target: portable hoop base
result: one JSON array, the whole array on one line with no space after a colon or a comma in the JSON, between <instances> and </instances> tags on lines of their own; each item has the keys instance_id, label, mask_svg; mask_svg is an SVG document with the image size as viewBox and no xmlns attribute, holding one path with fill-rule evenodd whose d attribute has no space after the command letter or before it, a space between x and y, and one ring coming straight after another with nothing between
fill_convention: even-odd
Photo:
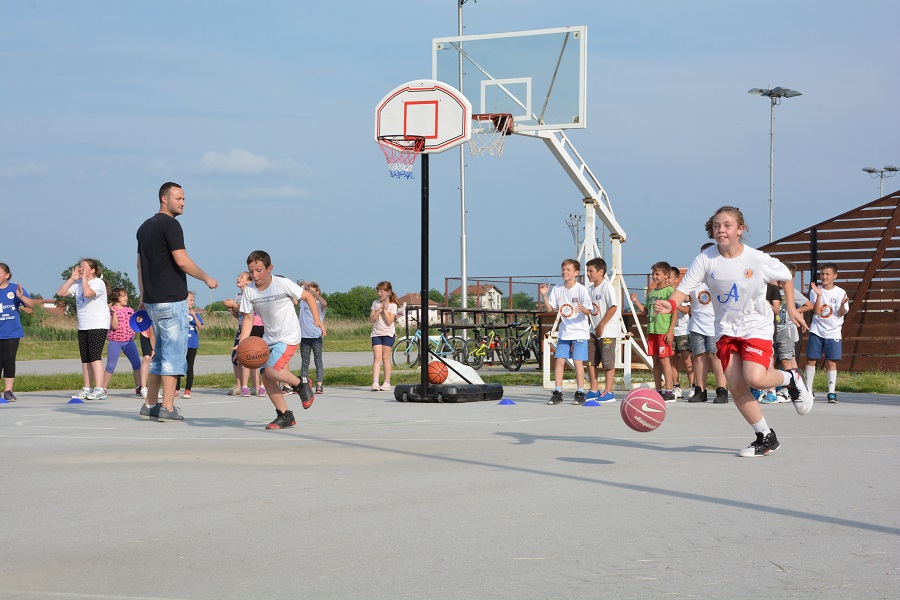
<instances>
[{"instance_id":1,"label":"portable hoop base","mask_svg":"<svg viewBox=\"0 0 900 600\"><path fill-rule=\"evenodd\" d=\"M472 133L470 141L470 156L482 156L489 155L498 157L502 155L506 136L513 132L514 122L513 116L508 113L489 113L485 114L473 114L472 119Z\"/></svg>"},{"instance_id":2,"label":"portable hoop base","mask_svg":"<svg viewBox=\"0 0 900 600\"><path fill-rule=\"evenodd\" d=\"M413 175L412 170L417 157L424 147L425 137L394 135L389 136L379 136L378 142L387 161L391 177L411 179Z\"/></svg>"}]
</instances>

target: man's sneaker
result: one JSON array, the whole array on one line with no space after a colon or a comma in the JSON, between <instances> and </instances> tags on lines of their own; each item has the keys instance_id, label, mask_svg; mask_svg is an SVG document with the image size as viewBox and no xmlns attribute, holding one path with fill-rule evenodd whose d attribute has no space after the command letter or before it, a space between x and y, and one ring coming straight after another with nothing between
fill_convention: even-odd
<instances>
[{"instance_id":1,"label":"man's sneaker","mask_svg":"<svg viewBox=\"0 0 900 600\"><path fill-rule=\"evenodd\" d=\"M264 386L260 386L257 390L257 396L260 397L266 397L267 395L266 389Z\"/></svg>"},{"instance_id":2,"label":"man's sneaker","mask_svg":"<svg viewBox=\"0 0 900 600\"><path fill-rule=\"evenodd\" d=\"M597 402L603 403L608 402L614 402L616 399L612 392L605 392L596 398Z\"/></svg>"},{"instance_id":3,"label":"man's sneaker","mask_svg":"<svg viewBox=\"0 0 900 600\"><path fill-rule=\"evenodd\" d=\"M157 421L162 422L168 422L183 421L184 419L177 406L170 411L160 404L156 404L159 406Z\"/></svg>"},{"instance_id":4,"label":"man's sneaker","mask_svg":"<svg viewBox=\"0 0 900 600\"><path fill-rule=\"evenodd\" d=\"M233 389L228 392L227 391L227 395L232 396L241 396L242 390L241 386L236 385Z\"/></svg>"},{"instance_id":5,"label":"man's sneaker","mask_svg":"<svg viewBox=\"0 0 900 600\"><path fill-rule=\"evenodd\" d=\"M315 393L316 395L323 394L324 394L323 386L321 383L316 385Z\"/></svg>"},{"instance_id":6,"label":"man's sneaker","mask_svg":"<svg viewBox=\"0 0 900 600\"><path fill-rule=\"evenodd\" d=\"M585 403L586 399L585 393L582 391L576 391L574 396L573 403L575 405L582 405Z\"/></svg>"},{"instance_id":7,"label":"man's sneaker","mask_svg":"<svg viewBox=\"0 0 900 600\"><path fill-rule=\"evenodd\" d=\"M140 390L140 396L144 399L148 398L147 397L148 392L148 388L146 387L141 387Z\"/></svg>"},{"instance_id":8,"label":"man's sneaker","mask_svg":"<svg viewBox=\"0 0 900 600\"><path fill-rule=\"evenodd\" d=\"M552 394L550 400L546 403L549 405L557 405L563 402L563 396L560 390L555 390Z\"/></svg>"},{"instance_id":9,"label":"man's sneaker","mask_svg":"<svg viewBox=\"0 0 900 600\"><path fill-rule=\"evenodd\" d=\"M183 395L181 396L185 399L190 399L191 397L191 390L187 389L185 389Z\"/></svg>"},{"instance_id":10,"label":"man's sneaker","mask_svg":"<svg viewBox=\"0 0 900 600\"><path fill-rule=\"evenodd\" d=\"M3 394L3 398L8 402L15 402L18 400L12 391L13 390L6 390Z\"/></svg>"},{"instance_id":11,"label":"man's sneaker","mask_svg":"<svg viewBox=\"0 0 900 600\"><path fill-rule=\"evenodd\" d=\"M778 449L780 445L775 434L774 430L770 430L770 433L764 436L762 433L757 432L755 441L751 443L748 447L739 451L739 456L744 457L755 457L764 456Z\"/></svg>"},{"instance_id":12,"label":"man's sneaker","mask_svg":"<svg viewBox=\"0 0 900 600\"><path fill-rule=\"evenodd\" d=\"M585 399L588 400L594 399L595 400L600 397L601 393L599 390L597 391L589 391L585 393Z\"/></svg>"},{"instance_id":13,"label":"man's sneaker","mask_svg":"<svg viewBox=\"0 0 900 600\"><path fill-rule=\"evenodd\" d=\"M759 398L759 402L764 403L777 403L778 399L774 391L770 389L765 391Z\"/></svg>"},{"instance_id":14,"label":"man's sneaker","mask_svg":"<svg viewBox=\"0 0 900 600\"><path fill-rule=\"evenodd\" d=\"M665 403L670 403L677 402L673 391L664 390L661 395Z\"/></svg>"},{"instance_id":15,"label":"man's sneaker","mask_svg":"<svg viewBox=\"0 0 900 600\"><path fill-rule=\"evenodd\" d=\"M107 398L106 391L101 388L95 388L89 393L88 393L85 399L90 400L102 400Z\"/></svg>"},{"instance_id":16,"label":"man's sneaker","mask_svg":"<svg viewBox=\"0 0 900 600\"><path fill-rule=\"evenodd\" d=\"M161 405L158 403L150 407L149 407L144 403L141 407L139 414L141 418L154 420L158 418Z\"/></svg>"},{"instance_id":17,"label":"man's sneaker","mask_svg":"<svg viewBox=\"0 0 900 600\"><path fill-rule=\"evenodd\" d=\"M248 387L242 387L241 390L241 397L250 397L250 391Z\"/></svg>"},{"instance_id":18,"label":"man's sneaker","mask_svg":"<svg viewBox=\"0 0 900 600\"><path fill-rule=\"evenodd\" d=\"M790 369L791 381L787 387L789 395L798 414L803 415L807 414L812 409L814 398L808 389L800 372L799 369Z\"/></svg>"},{"instance_id":19,"label":"man's sneaker","mask_svg":"<svg viewBox=\"0 0 900 600\"><path fill-rule=\"evenodd\" d=\"M779 403L787 403L791 402L788 392L786 387L781 386L776 389L776 396Z\"/></svg>"},{"instance_id":20,"label":"man's sneaker","mask_svg":"<svg viewBox=\"0 0 900 600\"><path fill-rule=\"evenodd\" d=\"M712 403L717 404L723 404L728 403L728 393L726 388L722 387L718 387L716 390L716 396Z\"/></svg>"},{"instance_id":21,"label":"man's sneaker","mask_svg":"<svg viewBox=\"0 0 900 600\"><path fill-rule=\"evenodd\" d=\"M838 401L837 397L835 393L828 393L827 398L828 403L838 403Z\"/></svg>"},{"instance_id":22,"label":"man's sneaker","mask_svg":"<svg viewBox=\"0 0 900 600\"><path fill-rule=\"evenodd\" d=\"M288 410L283 412L278 412L276 417L266 428L270 430L278 429L282 429L294 426L296 422L292 411Z\"/></svg>"},{"instance_id":23,"label":"man's sneaker","mask_svg":"<svg viewBox=\"0 0 900 600\"><path fill-rule=\"evenodd\" d=\"M699 390L695 389L693 394L688 400L689 403L693 403L708 402L708 395L707 390Z\"/></svg>"},{"instance_id":24,"label":"man's sneaker","mask_svg":"<svg viewBox=\"0 0 900 600\"><path fill-rule=\"evenodd\" d=\"M281 390L283 395L291 395L295 393L291 387L286 384L285 384L281 386Z\"/></svg>"},{"instance_id":25,"label":"man's sneaker","mask_svg":"<svg viewBox=\"0 0 900 600\"><path fill-rule=\"evenodd\" d=\"M301 380L296 386L292 386L292 388L300 397L303 408L307 409L311 407L314 401L314 395L308 381Z\"/></svg>"},{"instance_id":26,"label":"man's sneaker","mask_svg":"<svg viewBox=\"0 0 900 600\"><path fill-rule=\"evenodd\" d=\"M673 387L673 394L675 399L683 399L683 392L680 386L678 385L677 385Z\"/></svg>"}]
</instances>

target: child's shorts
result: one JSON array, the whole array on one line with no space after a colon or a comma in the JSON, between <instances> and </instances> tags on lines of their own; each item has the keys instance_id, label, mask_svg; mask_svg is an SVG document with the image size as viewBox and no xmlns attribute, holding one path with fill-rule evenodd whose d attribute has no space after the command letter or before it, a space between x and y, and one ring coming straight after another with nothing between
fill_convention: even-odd
<instances>
[{"instance_id":1,"label":"child's shorts","mask_svg":"<svg viewBox=\"0 0 900 600\"><path fill-rule=\"evenodd\" d=\"M692 354L696 356L706 353L716 353L716 339L714 336L706 335L696 332L689 332Z\"/></svg>"},{"instance_id":2,"label":"child's shorts","mask_svg":"<svg viewBox=\"0 0 900 600\"><path fill-rule=\"evenodd\" d=\"M690 339L689 335L682 335L680 336L675 336L674 341L674 348L675 352L691 352L691 346Z\"/></svg>"},{"instance_id":3,"label":"child's shorts","mask_svg":"<svg viewBox=\"0 0 900 600\"><path fill-rule=\"evenodd\" d=\"M271 368L273 372L278 372L287 367L290 360L296 351L298 345L289 345L283 342L268 345L270 354L264 368Z\"/></svg>"},{"instance_id":4,"label":"child's shorts","mask_svg":"<svg viewBox=\"0 0 900 600\"><path fill-rule=\"evenodd\" d=\"M616 339L612 338L599 338L592 332L588 347L588 366L602 366L603 370L615 369L615 361Z\"/></svg>"},{"instance_id":5,"label":"child's shorts","mask_svg":"<svg viewBox=\"0 0 900 600\"><path fill-rule=\"evenodd\" d=\"M571 359L574 361L580 361L584 362L588 360L588 340L558 340L554 358Z\"/></svg>"},{"instance_id":6,"label":"child's shorts","mask_svg":"<svg viewBox=\"0 0 900 600\"><path fill-rule=\"evenodd\" d=\"M808 359L813 360L819 360L823 354L823 349L826 360L835 361L840 361L842 357L842 340L826 339L810 332L807 344L806 353Z\"/></svg>"},{"instance_id":7,"label":"child's shorts","mask_svg":"<svg viewBox=\"0 0 900 600\"><path fill-rule=\"evenodd\" d=\"M660 358L671 357L674 353L672 346L667 343L665 339L665 334L651 334L647 333L647 338L648 356L659 356Z\"/></svg>"},{"instance_id":8,"label":"child's shorts","mask_svg":"<svg viewBox=\"0 0 900 600\"><path fill-rule=\"evenodd\" d=\"M732 353L738 353L744 361L749 361L759 364L767 369L772 365L773 349L771 340L755 338L741 338L724 335L717 341L717 355L721 362L723 369L727 368Z\"/></svg>"},{"instance_id":9,"label":"child's shorts","mask_svg":"<svg viewBox=\"0 0 900 600\"><path fill-rule=\"evenodd\" d=\"M373 347L378 346L384 346L393 347L395 342L396 336L371 336L371 344Z\"/></svg>"},{"instance_id":10,"label":"child's shorts","mask_svg":"<svg viewBox=\"0 0 900 600\"><path fill-rule=\"evenodd\" d=\"M795 356L795 346L797 341L799 341L799 336L797 328L792 322L784 326L776 328L773 345L775 354L777 360L792 360Z\"/></svg>"}]
</instances>

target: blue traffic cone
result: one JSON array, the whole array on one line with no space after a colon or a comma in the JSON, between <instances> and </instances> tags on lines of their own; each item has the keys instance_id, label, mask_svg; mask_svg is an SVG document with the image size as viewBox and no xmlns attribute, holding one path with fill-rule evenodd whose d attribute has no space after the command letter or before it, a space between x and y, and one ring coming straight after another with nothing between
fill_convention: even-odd
<instances>
[{"instance_id":1,"label":"blue traffic cone","mask_svg":"<svg viewBox=\"0 0 900 600\"><path fill-rule=\"evenodd\" d=\"M588 400L581 405L584 406L588 406L592 407L596 406L600 406L602 405L595 400L591 399L592 400Z\"/></svg>"},{"instance_id":2,"label":"blue traffic cone","mask_svg":"<svg viewBox=\"0 0 900 600\"><path fill-rule=\"evenodd\" d=\"M515 405L516 403L512 400L508 398L504 398L497 404L500 405Z\"/></svg>"},{"instance_id":3,"label":"blue traffic cone","mask_svg":"<svg viewBox=\"0 0 900 600\"><path fill-rule=\"evenodd\" d=\"M84 403L84 401L78 396L72 396L68 403L72 404L73 403Z\"/></svg>"}]
</instances>

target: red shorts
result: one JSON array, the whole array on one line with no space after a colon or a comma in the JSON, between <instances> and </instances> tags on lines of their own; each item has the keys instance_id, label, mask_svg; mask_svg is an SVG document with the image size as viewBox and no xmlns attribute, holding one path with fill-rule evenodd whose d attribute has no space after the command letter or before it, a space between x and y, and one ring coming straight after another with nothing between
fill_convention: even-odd
<instances>
[{"instance_id":1,"label":"red shorts","mask_svg":"<svg viewBox=\"0 0 900 600\"><path fill-rule=\"evenodd\" d=\"M727 367L731 354L736 353L740 355L743 360L760 364L767 369L772 365L773 349L772 340L753 338L747 339L727 336L723 336L716 342L717 356L722 364L723 370Z\"/></svg>"},{"instance_id":2,"label":"red shorts","mask_svg":"<svg viewBox=\"0 0 900 600\"><path fill-rule=\"evenodd\" d=\"M647 342L648 354L649 356L670 357L674 355L674 351L672 346L666 342L665 334L653 334L647 333Z\"/></svg>"}]
</instances>

